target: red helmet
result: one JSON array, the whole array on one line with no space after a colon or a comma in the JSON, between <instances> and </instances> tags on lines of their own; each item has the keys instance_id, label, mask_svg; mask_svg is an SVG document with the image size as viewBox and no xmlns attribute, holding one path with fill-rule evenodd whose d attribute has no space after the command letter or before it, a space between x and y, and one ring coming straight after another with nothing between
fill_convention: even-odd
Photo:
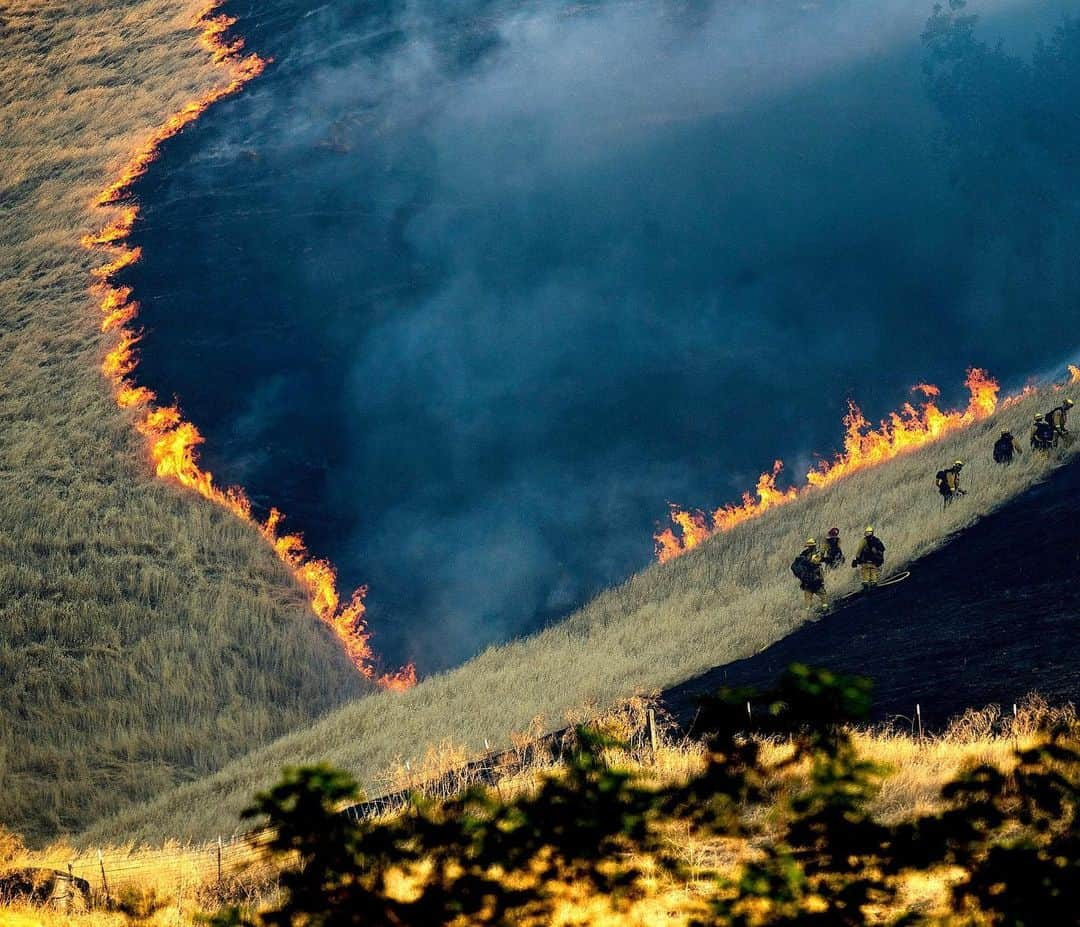
<instances>
[{"instance_id":1,"label":"red helmet","mask_svg":"<svg viewBox=\"0 0 1080 927\"><path fill-rule=\"evenodd\" d=\"M834 527L829 529L828 533L828 537L838 537L840 532L838 528Z\"/></svg>"}]
</instances>

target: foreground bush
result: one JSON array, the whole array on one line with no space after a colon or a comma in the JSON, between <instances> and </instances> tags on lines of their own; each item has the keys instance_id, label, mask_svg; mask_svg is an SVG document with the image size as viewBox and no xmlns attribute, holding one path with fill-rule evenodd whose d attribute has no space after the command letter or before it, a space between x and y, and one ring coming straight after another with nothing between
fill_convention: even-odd
<instances>
[{"instance_id":1,"label":"foreground bush","mask_svg":"<svg viewBox=\"0 0 1080 927\"><path fill-rule=\"evenodd\" d=\"M762 709L755 738L744 736L746 692L724 692L704 707L701 719L711 731L705 769L685 783L650 789L632 773L604 761L610 740L585 730L564 771L545 778L533 793L503 801L491 790L475 789L456 800L435 803L416 798L408 813L390 821L356 822L336 810L357 794L350 776L323 765L289 770L277 787L259 795L248 816L265 816L276 830L272 848L285 865L278 901L258 915L227 908L213 918L216 925L384 925L589 923L603 916L629 916L653 890L658 873L689 879L686 860L672 850L672 827L710 839L737 838L755 849L729 873L713 873L711 893L698 904L692 923L726 925L930 923L930 914L902 913L901 888L914 877L948 878L948 924L1075 924L1079 907L1076 814L1080 748L1075 720L1058 723L1031 749L1017 750L1016 767L1007 773L986 764L968 770L946 786L944 810L891 825L874 820L869 808L885 769L860 759L843 721L864 717L869 701L866 681L794 665L775 690L753 698ZM790 793L776 787L785 770L808 770L808 777ZM791 751L762 750L762 743L774 735L790 739ZM747 815L754 807L770 809L763 815Z\"/></svg>"}]
</instances>

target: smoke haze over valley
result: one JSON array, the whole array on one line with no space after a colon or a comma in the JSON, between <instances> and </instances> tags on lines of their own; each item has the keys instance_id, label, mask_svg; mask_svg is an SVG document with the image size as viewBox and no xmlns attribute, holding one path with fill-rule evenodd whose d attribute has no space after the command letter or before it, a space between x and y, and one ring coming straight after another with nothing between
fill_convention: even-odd
<instances>
[{"instance_id":1,"label":"smoke haze over valley","mask_svg":"<svg viewBox=\"0 0 1080 927\"><path fill-rule=\"evenodd\" d=\"M963 402L963 366L982 364L1010 384L1070 358L1080 317L1078 165L1057 155L1067 142L997 133L998 148L963 135L967 110L928 91L920 33L930 9L906 2L702 3L515 4L492 2L230 6L251 46L277 63L242 95L215 108L173 144L140 185L142 262L130 271L145 328L140 379L164 397L174 395L208 438L202 459L221 481L244 484L258 506L279 505L317 553L335 561L346 584L369 583L374 646L393 663L413 658L428 672L555 619L650 561L652 531L671 501L705 507L735 498L781 455L793 479L836 444L849 395L875 418L905 399L913 382L940 382L947 401ZM979 36L1026 61L1072 6L1067 2L979 3ZM1019 77L990 103L1004 128L1035 103Z\"/></svg>"}]
</instances>

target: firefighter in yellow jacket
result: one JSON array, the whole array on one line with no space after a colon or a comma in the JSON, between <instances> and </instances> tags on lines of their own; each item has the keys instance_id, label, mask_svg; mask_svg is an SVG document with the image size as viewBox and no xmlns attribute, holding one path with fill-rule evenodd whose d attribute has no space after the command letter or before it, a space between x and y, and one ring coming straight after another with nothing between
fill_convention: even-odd
<instances>
[{"instance_id":1,"label":"firefighter in yellow jacket","mask_svg":"<svg viewBox=\"0 0 1080 927\"><path fill-rule=\"evenodd\" d=\"M1056 448L1061 443L1067 447L1072 444L1073 437L1067 427L1067 421L1069 410L1075 405L1071 399L1065 399L1062 404L1051 410L1046 416L1046 421L1053 430L1052 444Z\"/></svg>"},{"instance_id":2,"label":"firefighter in yellow jacket","mask_svg":"<svg viewBox=\"0 0 1080 927\"><path fill-rule=\"evenodd\" d=\"M1035 452L1048 457L1054 443L1055 433L1053 427L1040 412L1035 415L1030 440L1031 447Z\"/></svg>"},{"instance_id":3,"label":"firefighter in yellow jacket","mask_svg":"<svg viewBox=\"0 0 1080 927\"><path fill-rule=\"evenodd\" d=\"M962 460L956 460L952 467L938 471L935 478L936 485L946 507L957 498L967 494L960 486L960 476L964 465Z\"/></svg>"},{"instance_id":4,"label":"firefighter in yellow jacket","mask_svg":"<svg viewBox=\"0 0 1080 927\"><path fill-rule=\"evenodd\" d=\"M858 569L861 582L864 590L872 589L878 584L880 576L880 570L884 563L885 557L885 544L875 535L873 527L867 526L863 538L851 566Z\"/></svg>"},{"instance_id":5,"label":"firefighter in yellow jacket","mask_svg":"<svg viewBox=\"0 0 1080 927\"><path fill-rule=\"evenodd\" d=\"M804 595L804 600L807 610L813 609L816 603L819 610L824 611L828 608L821 554L815 538L809 538L804 548L792 563L791 570L798 580Z\"/></svg>"}]
</instances>

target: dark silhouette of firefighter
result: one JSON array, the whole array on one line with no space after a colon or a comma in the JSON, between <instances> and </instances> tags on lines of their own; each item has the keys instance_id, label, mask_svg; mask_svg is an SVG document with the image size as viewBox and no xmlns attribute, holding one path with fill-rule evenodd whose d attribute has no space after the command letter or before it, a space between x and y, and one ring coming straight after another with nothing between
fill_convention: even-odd
<instances>
[{"instance_id":1,"label":"dark silhouette of firefighter","mask_svg":"<svg viewBox=\"0 0 1080 927\"><path fill-rule=\"evenodd\" d=\"M1067 447L1072 444L1073 438L1067 427L1068 412L1074 404L1071 399L1065 399L1063 403L1048 412L1045 419L1053 431L1052 446L1056 448L1060 443Z\"/></svg>"},{"instance_id":2,"label":"dark silhouette of firefighter","mask_svg":"<svg viewBox=\"0 0 1080 927\"><path fill-rule=\"evenodd\" d=\"M852 563L852 567L858 569L861 583L864 590L868 590L877 586L880 578L880 572L885 560L885 545L875 534L873 527L869 526L865 530L864 535Z\"/></svg>"},{"instance_id":3,"label":"dark silhouette of firefighter","mask_svg":"<svg viewBox=\"0 0 1080 927\"><path fill-rule=\"evenodd\" d=\"M1022 450L1019 443L1009 430L1003 430L993 447L993 460L1000 465L1007 466L1012 464L1016 456L1022 456Z\"/></svg>"},{"instance_id":4,"label":"dark silhouette of firefighter","mask_svg":"<svg viewBox=\"0 0 1080 927\"><path fill-rule=\"evenodd\" d=\"M956 498L967 494L960 486L960 475L964 465L962 460L956 460L952 467L938 471L935 478L936 485L943 500L943 506L948 507Z\"/></svg>"},{"instance_id":5,"label":"dark silhouette of firefighter","mask_svg":"<svg viewBox=\"0 0 1080 927\"><path fill-rule=\"evenodd\" d=\"M1041 413L1035 415L1030 440L1032 450L1044 456L1049 455L1054 443L1054 427Z\"/></svg>"},{"instance_id":6,"label":"dark silhouette of firefighter","mask_svg":"<svg viewBox=\"0 0 1080 927\"><path fill-rule=\"evenodd\" d=\"M828 530L825 541L825 546L822 556L822 562L824 567L828 569L835 569L839 567L843 564L845 557L840 542L840 533L838 528L834 527Z\"/></svg>"},{"instance_id":7,"label":"dark silhouette of firefighter","mask_svg":"<svg viewBox=\"0 0 1080 927\"><path fill-rule=\"evenodd\" d=\"M823 611L827 609L827 601L821 555L814 538L809 538L804 548L791 564L791 570L798 580L803 591L806 609L811 609L817 604L818 609Z\"/></svg>"}]
</instances>

